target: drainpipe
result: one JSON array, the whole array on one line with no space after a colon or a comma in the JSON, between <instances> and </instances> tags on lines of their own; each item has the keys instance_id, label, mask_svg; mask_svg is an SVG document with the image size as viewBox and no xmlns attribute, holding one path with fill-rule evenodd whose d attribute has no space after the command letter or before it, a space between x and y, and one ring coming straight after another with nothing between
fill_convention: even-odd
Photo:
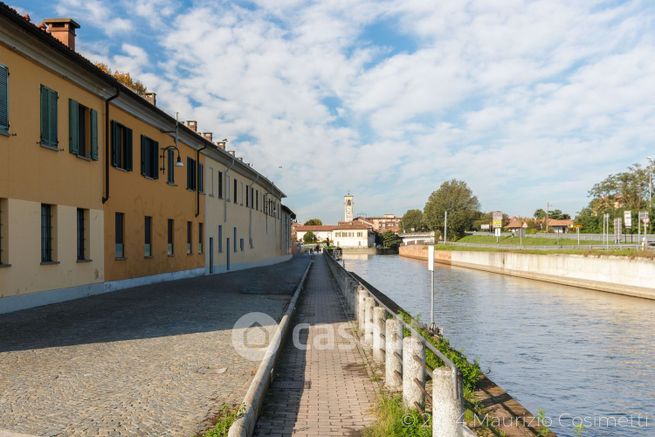
<instances>
[{"instance_id":1,"label":"drainpipe","mask_svg":"<svg viewBox=\"0 0 655 437\"><path fill-rule=\"evenodd\" d=\"M228 168L225 173L225 178L226 184L225 186L226 190L223 197L224 199L224 222L227 222L227 214L228 196L231 191L231 188L229 183L227 183L228 179L228 175L235 163L236 157L235 155L232 155L232 162Z\"/></svg>"},{"instance_id":2,"label":"drainpipe","mask_svg":"<svg viewBox=\"0 0 655 437\"><path fill-rule=\"evenodd\" d=\"M109 103L113 100L118 97L120 93L120 89L116 88L116 93L112 96L105 100L105 192L102 198L102 202L103 204L107 202L109 198L109 194L110 190L109 185L110 181L109 172L109 147L110 149L109 140L109 128L110 124L109 115Z\"/></svg>"},{"instance_id":3,"label":"drainpipe","mask_svg":"<svg viewBox=\"0 0 655 437\"><path fill-rule=\"evenodd\" d=\"M198 217L200 213L199 208L200 210L200 175L198 171L197 171L200 166L200 159L199 161L201 151L207 148L206 144L201 148L196 150L196 180L197 178L196 185L196 210L195 217ZM203 175L204 177L204 170Z\"/></svg>"}]
</instances>

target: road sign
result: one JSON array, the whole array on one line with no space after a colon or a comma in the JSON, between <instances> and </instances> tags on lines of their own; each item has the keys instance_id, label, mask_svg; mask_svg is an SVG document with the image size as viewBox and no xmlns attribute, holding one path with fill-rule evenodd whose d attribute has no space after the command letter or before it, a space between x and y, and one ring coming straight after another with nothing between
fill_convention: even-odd
<instances>
[{"instance_id":1,"label":"road sign","mask_svg":"<svg viewBox=\"0 0 655 437\"><path fill-rule=\"evenodd\" d=\"M492 216L493 227L496 229L502 228L503 214L502 212L498 211L494 212Z\"/></svg>"},{"instance_id":2,"label":"road sign","mask_svg":"<svg viewBox=\"0 0 655 437\"><path fill-rule=\"evenodd\" d=\"M434 269L434 247L435 246L432 245L428 246L428 269L429 271L433 271Z\"/></svg>"},{"instance_id":3,"label":"road sign","mask_svg":"<svg viewBox=\"0 0 655 437\"><path fill-rule=\"evenodd\" d=\"M626 210L625 212L624 210L624 224L626 228L631 228L632 226L632 215L630 210Z\"/></svg>"},{"instance_id":4,"label":"road sign","mask_svg":"<svg viewBox=\"0 0 655 437\"><path fill-rule=\"evenodd\" d=\"M501 230L500 228L496 228L495 231L495 235L496 237L500 237L501 235Z\"/></svg>"},{"instance_id":5,"label":"road sign","mask_svg":"<svg viewBox=\"0 0 655 437\"><path fill-rule=\"evenodd\" d=\"M490 224L481 224L480 226L481 230L488 230L486 231L490 230Z\"/></svg>"}]
</instances>

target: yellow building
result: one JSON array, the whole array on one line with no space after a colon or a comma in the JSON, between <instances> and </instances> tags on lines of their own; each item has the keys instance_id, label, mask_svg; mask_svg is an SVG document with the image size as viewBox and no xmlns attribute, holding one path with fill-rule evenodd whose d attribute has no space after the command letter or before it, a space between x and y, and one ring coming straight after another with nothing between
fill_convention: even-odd
<instances>
[{"instance_id":1,"label":"yellow building","mask_svg":"<svg viewBox=\"0 0 655 437\"><path fill-rule=\"evenodd\" d=\"M157 107L154 93L142 98L75 52L75 32L79 25L71 19L45 20L43 27L37 27L0 2L0 313L51 303L142 284L228 270L227 258L230 253L230 270L283 260L289 254L287 234L292 213L281 206L282 192L249 165L224 151L224 143L213 144L210 135L198 133L196 122L181 123Z\"/></svg>"}]
</instances>

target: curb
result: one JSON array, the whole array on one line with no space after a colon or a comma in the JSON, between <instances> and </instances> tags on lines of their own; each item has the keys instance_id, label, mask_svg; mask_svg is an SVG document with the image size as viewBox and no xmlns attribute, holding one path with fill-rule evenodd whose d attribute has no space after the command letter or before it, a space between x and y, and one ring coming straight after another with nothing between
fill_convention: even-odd
<instances>
[{"instance_id":1,"label":"curb","mask_svg":"<svg viewBox=\"0 0 655 437\"><path fill-rule=\"evenodd\" d=\"M265 396L272 380L275 367L278 357L278 353L283 340L286 336L291 319L295 311L296 305L312 265L314 261L310 261L302 276L286 309L278 325L278 328L275 333L263 359L251 383L240 407L239 417L230 427L228 433L228 437L249 437L253 434L255 425Z\"/></svg>"}]
</instances>

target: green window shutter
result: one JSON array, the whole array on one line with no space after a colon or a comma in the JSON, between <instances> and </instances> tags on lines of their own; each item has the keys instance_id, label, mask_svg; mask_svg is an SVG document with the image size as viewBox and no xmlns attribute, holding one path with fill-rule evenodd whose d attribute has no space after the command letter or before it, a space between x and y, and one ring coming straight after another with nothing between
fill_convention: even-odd
<instances>
[{"instance_id":1,"label":"green window shutter","mask_svg":"<svg viewBox=\"0 0 655 437\"><path fill-rule=\"evenodd\" d=\"M8 68L5 66L0 66L0 131L8 131L9 127L8 106Z\"/></svg>"},{"instance_id":2,"label":"green window shutter","mask_svg":"<svg viewBox=\"0 0 655 437\"><path fill-rule=\"evenodd\" d=\"M91 159L98 160L98 122L97 111L90 109L90 126L91 148Z\"/></svg>"},{"instance_id":3,"label":"green window shutter","mask_svg":"<svg viewBox=\"0 0 655 437\"><path fill-rule=\"evenodd\" d=\"M111 162L112 166L116 167L119 162L119 147L120 143L119 138L119 126L115 121L111 121Z\"/></svg>"},{"instance_id":4,"label":"green window shutter","mask_svg":"<svg viewBox=\"0 0 655 437\"><path fill-rule=\"evenodd\" d=\"M125 136L126 140L125 149L126 156L124 157L125 161L125 169L132 172L133 166L133 134L131 129L125 128Z\"/></svg>"},{"instance_id":5,"label":"green window shutter","mask_svg":"<svg viewBox=\"0 0 655 437\"><path fill-rule=\"evenodd\" d=\"M152 147L151 151L153 155L151 159L152 169L152 175L154 179L158 179L159 177L159 170L158 166L159 158L159 143L155 141L153 141Z\"/></svg>"},{"instance_id":6,"label":"green window shutter","mask_svg":"<svg viewBox=\"0 0 655 437\"><path fill-rule=\"evenodd\" d=\"M41 85L40 88L40 139L41 143L48 144L49 134L48 123L49 119L48 115L49 115L48 107L49 101L48 94L49 96L48 90L45 86Z\"/></svg>"},{"instance_id":7,"label":"green window shutter","mask_svg":"<svg viewBox=\"0 0 655 437\"><path fill-rule=\"evenodd\" d=\"M54 147L58 146L58 93L52 90L48 90L49 92L49 102L48 106L49 116L49 137L50 145Z\"/></svg>"},{"instance_id":8,"label":"green window shutter","mask_svg":"<svg viewBox=\"0 0 655 437\"><path fill-rule=\"evenodd\" d=\"M142 175L146 175L146 161L148 158L149 153L148 153L147 149L148 143L146 138L142 135L141 136L141 149L140 147L141 155L141 173Z\"/></svg>"},{"instance_id":9,"label":"green window shutter","mask_svg":"<svg viewBox=\"0 0 655 437\"><path fill-rule=\"evenodd\" d=\"M77 155L79 154L79 140L80 142L79 133L79 103L69 98L69 149L70 153Z\"/></svg>"}]
</instances>

